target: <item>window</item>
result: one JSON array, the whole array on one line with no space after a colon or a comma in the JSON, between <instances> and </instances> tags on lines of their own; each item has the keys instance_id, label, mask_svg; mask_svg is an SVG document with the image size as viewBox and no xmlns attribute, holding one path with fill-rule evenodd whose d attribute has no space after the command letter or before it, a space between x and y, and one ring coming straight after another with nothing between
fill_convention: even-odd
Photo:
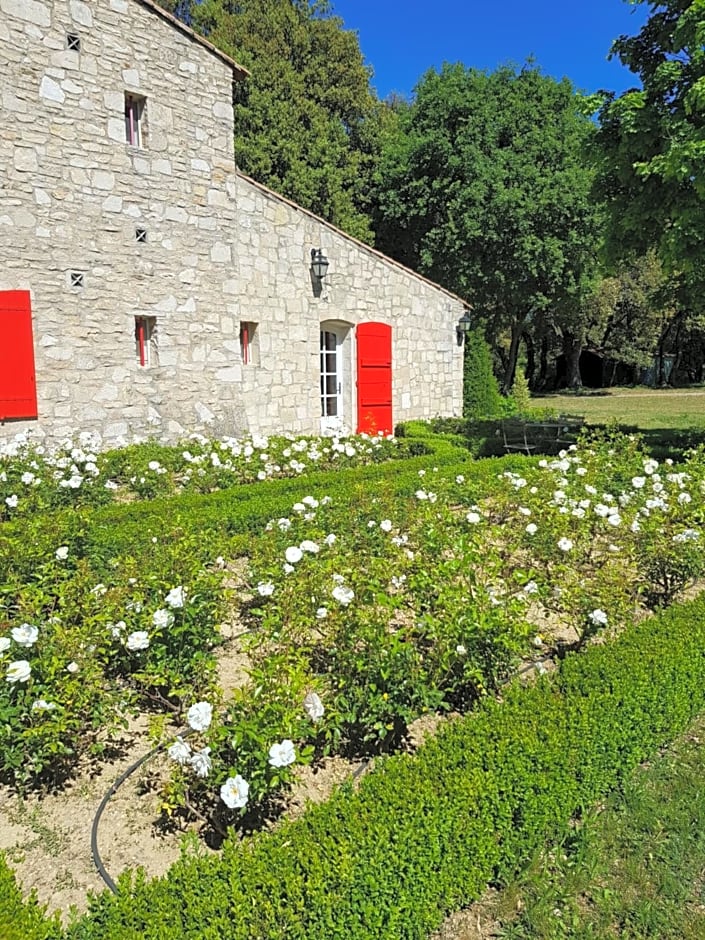
<instances>
[{"instance_id":1,"label":"window","mask_svg":"<svg viewBox=\"0 0 705 940\"><path fill-rule=\"evenodd\" d=\"M241 358L243 365L247 365L258 364L258 353L256 329L258 324L251 322L240 322L240 338Z\"/></svg>"},{"instance_id":2,"label":"window","mask_svg":"<svg viewBox=\"0 0 705 940\"><path fill-rule=\"evenodd\" d=\"M69 287L76 288L80 289L84 287L84 273L79 271L69 271Z\"/></svg>"},{"instance_id":3,"label":"window","mask_svg":"<svg viewBox=\"0 0 705 940\"><path fill-rule=\"evenodd\" d=\"M140 148L144 145L145 99L141 97L126 93L125 96L125 124L126 140L129 145Z\"/></svg>"},{"instance_id":4,"label":"window","mask_svg":"<svg viewBox=\"0 0 705 940\"><path fill-rule=\"evenodd\" d=\"M29 291L0 291L0 420L34 418L38 416L30 296Z\"/></svg>"},{"instance_id":5,"label":"window","mask_svg":"<svg viewBox=\"0 0 705 940\"><path fill-rule=\"evenodd\" d=\"M79 52L81 51L81 40L79 35L69 33L66 37L66 46L68 50Z\"/></svg>"},{"instance_id":6,"label":"window","mask_svg":"<svg viewBox=\"0 0 705 940\"><path fill-rule=\"evenodd\" d=\"M147 243L147 230L143 228L137 228L135 231L135 241L138 243Z\"/></svg>"},{"instance_id":7,"label":"window","mask_svg":"<svg viewBox=\"0 0 705 940\"><path fill-rule=\"evenodd\" d=\"M157 338L156 323L156 317L135 317L135 354L137 363L142 367L157 366L157 347L156 342Z\"/></svg>"}]
</instances>

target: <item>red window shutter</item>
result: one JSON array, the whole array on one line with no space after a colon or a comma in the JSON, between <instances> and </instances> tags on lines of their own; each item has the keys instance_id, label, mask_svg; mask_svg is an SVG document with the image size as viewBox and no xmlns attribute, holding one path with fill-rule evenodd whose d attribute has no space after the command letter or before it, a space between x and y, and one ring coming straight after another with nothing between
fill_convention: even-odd
<instances>
[{"instance_id":1,"label":"red window shutter","mask_svg":"<svg viewBox=\"0 0 705 940\"><path fill-rule=\"evenodd\" d=\"M0 420L11 419L34 418L38 417L30 295L29 291L0 291Z\"/></svg>"},{"instance_id":2,"label":"red window shutter","mask_svg":"<svg viewBox=\"0 0 705 940\"><path fill-rule=\"evenodd\" d=\"M357 346L357 363L358 433L375 434L381 432L387 434L393 433L392 405L392 367L391 326L380 323L363 323L358 325L356 332Z\"/></svg>"}]
</instances>

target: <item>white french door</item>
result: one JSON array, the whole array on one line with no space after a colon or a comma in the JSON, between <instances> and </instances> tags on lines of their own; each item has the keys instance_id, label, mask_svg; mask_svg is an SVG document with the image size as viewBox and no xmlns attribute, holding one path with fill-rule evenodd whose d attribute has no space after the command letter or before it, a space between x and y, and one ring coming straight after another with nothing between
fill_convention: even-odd
<instances>
[{"instance_id":1,"label":"white french door","mask_svg":"<svg viewBox=\"0 0 705 940\"><path fill-rule=\"evenodd\" d=\"M343 362L342 347L344 336L342 332L327 329L320 332L320 389L321 411L321 432L341 431L343 427Z\"/></svg>"}]
</instances>

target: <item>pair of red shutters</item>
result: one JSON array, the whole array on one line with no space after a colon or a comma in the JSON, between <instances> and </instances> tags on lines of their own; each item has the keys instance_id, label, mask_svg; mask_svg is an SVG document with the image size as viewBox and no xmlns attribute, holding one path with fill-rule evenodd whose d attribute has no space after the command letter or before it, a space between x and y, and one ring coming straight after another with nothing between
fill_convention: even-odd
<instances>
[{"instance_id":1,"label":"pair of red shutters","mask_svg":"<svg viewBox=\"0 0 705 940\"><path fill-rule=\"evenodd\" d=\"M28 291L1 291L0 296L0 420L37 418L37 403L30 295ZM380 323L363 323L357 329L358 423L358 431L372 434L392 432L391 370L391 327Z\"/></svg>"}]
</instances>

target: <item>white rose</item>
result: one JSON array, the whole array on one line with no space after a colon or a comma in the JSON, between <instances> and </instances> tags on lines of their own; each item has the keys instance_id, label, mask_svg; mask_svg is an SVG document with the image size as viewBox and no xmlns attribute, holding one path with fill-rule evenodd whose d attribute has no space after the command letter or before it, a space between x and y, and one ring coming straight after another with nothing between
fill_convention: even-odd
<instances>
[{"instance_id":1,"label":"white rose","mask_svg":"<svg viewBox=\"0 0 705 940\"><path fill-rule=\"evenodd\" d=\"M126 648L131 651L138 651L147 649L150 643L149 634L145 631L136 631L128 635L126 643Z\"/></svg>"},{"instance_id":2,"label":"white rose","mask_svg":"<svg viewBox=\"0 0 705 940\"><path fill-rule=\"evenodd\" d=\"M248 803L249 784L239 774L234 777L229 777L221 787L220 794L222 800L228 808L233 809L243 808Z\"/></svg>"},{"instance_id":3,"label":"white rose","mask_svg":"<svg viewBox=\"0 0 705 940\"><path fill-rule=\"evenodd\" d=\"M325 710L322 701L316 692L310 692L305 696L303 704L305 712L313 722L317 722L323 717Z\"/></svg>"},{"instance_id":4,"label":"white rose","mask_svg":"<svg viewBox=\"0 0 705 940\"><path fill-rule=\"evenodd\" d=\"M20 627L15 627L10 631L12 639L19 645L25 647L31 647L38 640L38 628L24 622Z\"/></svg>"},{"instance_id":5,"label":"white rose","mask_svg":"<svg viewBox=\"0 0 705 940\"><path fill-rule=\"evenodd\" d=\"M29 680L31 673L31 667L28 661L24 660L19 660L9 664L6 675L6 681L13 684L18 682L23 683Z\"/></svg>"},{"instance_id":6,"label":"white rose","mask_svg":"<svg viewBox=\"0 0 705 940\"><path fill-rule=\"evenodd\" d=\"M187 713L187 720L189 725L193 730L200 731L204 731L209 727L212 717L212 706L206 702L198 702L190 707Z\"/></svg>"},{"instance_id":7,"label":"white rose","mask_svg":"<svg viewBox=\"0 0 705 940\"><path fill-rule=\"evenodd\" d=\"M275 768L285 767L293 763L296 758L294 746L292 741L288 739L284 739L283 741L272 745L269 750L269 764Z\"/></svg>"}]
</instances>

